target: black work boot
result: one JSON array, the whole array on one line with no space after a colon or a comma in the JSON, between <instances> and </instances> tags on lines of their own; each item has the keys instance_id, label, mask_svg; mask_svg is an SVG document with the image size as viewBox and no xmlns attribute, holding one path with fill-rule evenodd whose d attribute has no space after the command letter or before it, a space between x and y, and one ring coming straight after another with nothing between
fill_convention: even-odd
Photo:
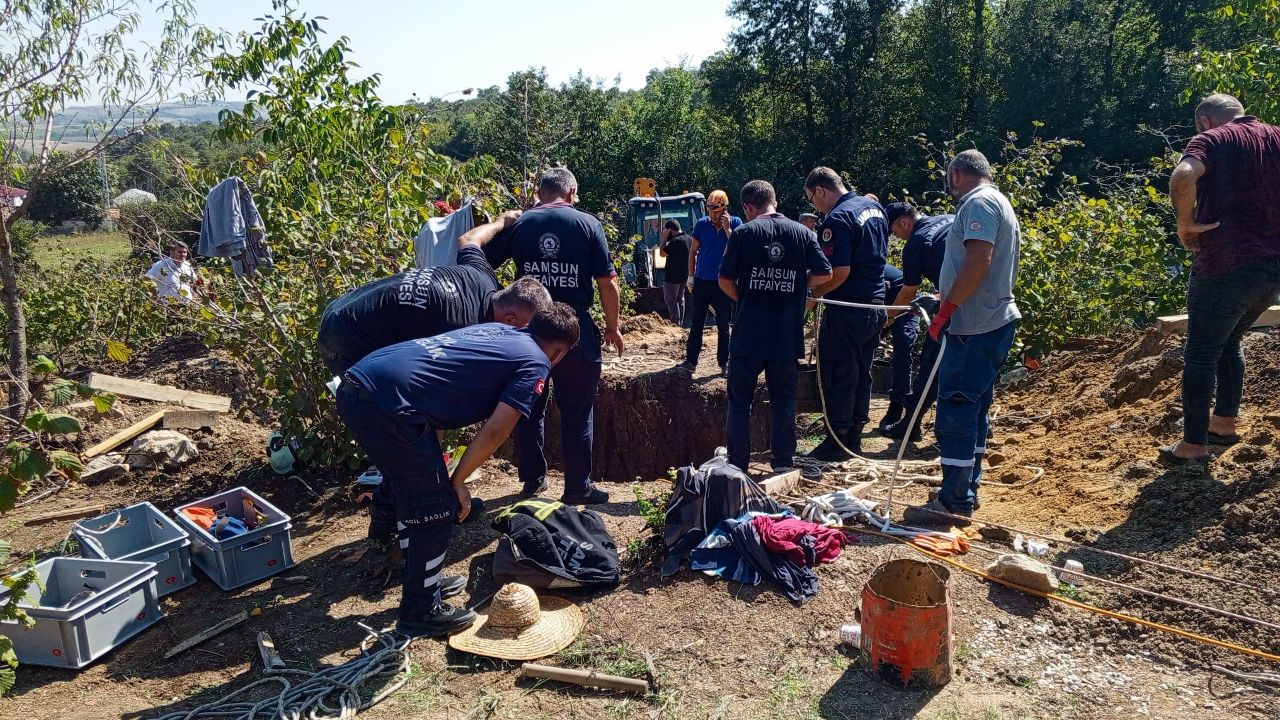
<instances>
[{"instance_id":1,"label":"black work boot","mask_svg":"<svg viewBox=\"0 0 1280 720\"><path fill-rule=\"evenodd\" d=\"M840 462L850 459L851 455L841 447L836 438L845 434L847 430L835 429L816 447L808 453L806 457L825 462Z\"/></svg>"},{"instance_id":2,"label":"black work boot","mask_svg":"<svg viewBox=\"0 0 1280 720\"><path fill-rule=\"evenodd\" d=\"M891 425L881 427L881 433L883 437L900 440L907 435L910 424L910 417L904 417ZM919 421L918 420L914 427L910 427L910 442L919 442L922 438L922 434Z\"/></svg>"},{"instance_id":3,"label":"black work boot","mask_svg":"<svg viewBox=\"0 0 1280 720\"><path fill-rule=\"evenodd\" d=\"M890 404L886 413L879 424L879 428L883 434L885 428L899 421L903 415L903 408L902 404L895 400L891 400Z\"/></svg>"},{"instance_id":4,"label":"black work boot","mask_svg":"<svg viewBox=\"0 0 1280 720\"><path fill-rule=\"evenodd\" d=\"M459 632L471 626L476 620L476 613L468 609L455 607L447 603L441 602L430 613L402 616L397 623L395 630L411 637L441 637Z\"/></svg>"},{"instance_id":5,"label":"black work boot","mask_svg":"<svg viewBox=\"0 0 1280 720\"><path fill-rule=\"evenodd\" d=\"M860 456L863 454L862 447L862 436L865 425L855 425L847 430L843 437L845 447L854 454Z\"/></svg>"}]
</instances>

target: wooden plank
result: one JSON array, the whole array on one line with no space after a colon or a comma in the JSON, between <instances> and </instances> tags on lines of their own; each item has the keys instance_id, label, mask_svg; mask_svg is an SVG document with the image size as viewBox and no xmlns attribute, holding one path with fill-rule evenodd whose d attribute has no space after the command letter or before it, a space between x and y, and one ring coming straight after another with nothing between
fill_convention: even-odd
<instances>
[{"instance_id":1,"label":"wooden plank","mask_svg":"<svg viewBox=\"0 0 1280 720\"><path fill-rule=\"evenodd\" d=\"M107 510L107 505L99 504L56 511L35 516L25 521L25 525L35 525L62 520L79 519L104 514Z\"/></svg>"},{"instance_id":2,"label":"wooden plank","mask_svg":"<svg viewBox=\"0 0 1280 720\"><path fill-rule=\"evenodd\" d=\"M196 429L217 427L223 413L211 410L166 410L160 426L166 429Z\"/></svg>"},{"instance_id":3,"label":"wooden plank","mask_svg":"<svg viewBox=\"0 0 1280 720\"><path fill-rule=\"evenodd\" d=\"M257 635L257 645L266 670L272 670L284 668L285 664L275 647L274 641L268 633L264 631L260 631Z\"/></svg>"},{"instance_id":4,"label":"wooden plank","mask_svg":"<svg viewBox=\"0 0 1280 720\"><path fill-rule=\"evenodd\" d=\"M166 411L158 411L131 425L85 451L84 456L87 459L109 451L128 441L133 439L163 420Z\"/></svg>"},{"instance_id":5,"label":"wooden plank","mask_svg":"<svg viewBox=\"0 0 1280 720\"><path fill-rule=\"evenodd\" d=\"M1188 315L1181 315L1158 317L1158 327L1162 335L1183 334L1187 331ZM1275 305L1264 311L1252 327L1269 327L1280 325L1280 305Z\"/></svg>"},{"instance_id":6,"label":"wooden plank","mask_svg":"<svg viewBox=\"0 0 1280 720\"><path fill-rule=\"evenodd\" d=\"M176 404L193 409L229 412L231 404L230 398L221 396L184 390L174 387L91 372L86 384L96 389L127 397Z\"/></svg>"},{"instance_id":7,"label":"wooden plank","mask_svg":"<svg viewBox=\"0 0 1280 720\"><path fill-rule=\"evenodd\" d=\"M164 659L168 659L206 641L211 638L247 620L249 615L245 610L237 614L227 618L178 644L165 653Z\"/></svg>"},{"instance_id":8,"label":"wooden plank","mask_svg":"<svg viewBox=\"0 0 1280 720\"><path fill-rule=\"evenodd\" d=\"M771 496L784 495L797 496L801 494L801 474L798 468L773 476L763 481L760 485L766 494Z\"/></svg>"}]
</instances>

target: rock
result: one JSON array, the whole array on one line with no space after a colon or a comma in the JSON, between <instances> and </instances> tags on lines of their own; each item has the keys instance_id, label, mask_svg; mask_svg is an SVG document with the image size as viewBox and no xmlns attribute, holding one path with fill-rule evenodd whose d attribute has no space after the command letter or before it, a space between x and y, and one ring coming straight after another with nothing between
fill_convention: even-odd
<instances>
[{"instance_id":1,"label":"rock","mask_svg":"<svg viewBox=\"0 0 1280 720\"><path fill-rule=\"evenodd\" d=\"M1055 592L1058 588L1058 582L1052 571L1044 564L1022 555L1014 554L1004 554L985 569L987 573L1020 586L1047 593Z\"/></svg>"},{"instance_id":2,"label":"rock","mask_svg":"<svg viewBox=\"0 0 1280 720\"><path fill-rule=\"evenodd\" d=\"M172 470L194 460L199 454L196 443L181 433L170 430L156 430L145 434L134 441L127 454L129 465L133 468L157 468L163 470Z\"/></svg>"},{"instance_id":3,"label":"rock","mask_svg":"<svg viewBox=\"0 0 1280 720\"><path fill-rule=\"evenodd\" d=\"M1048 428L1043 425L1038 425L1030 428L1029 429L1027 434L1031 437L1036 438L1042 438L1048 435Z\"/></svg>"},{"instance_id":4,"label":"rock","mask_svg":"<svg viewBox=\"0 0 1280 720\"><path fill-rule=\"evenodd\" d=\"M80 480L87 484L94 484L111 480L128 473L130 468L122 454L116 453L110 453L90 459L81 475Z\"/></svg>"},{"instance_id":5,"label":"rock","mask_svg":"<svg viewBox=\"0 0 1280 720\"><path fill-rule=\"evenodd\" d=\"M1006 542L1010 541L1012 535L1007 529L989 526L984 526L979 528L978 532L983 538L991 541Z\"/></svg>"},{"instance_id":6,"label":"rock","mask_svg":"<svg viewBox=\"0 0 1280 720\"><path fill-rule=\"evenodd\" d=\"M1157 470L1149 463L1141 461L1132 464L1125 472L1125 478L1134 480L1152 477L1157 474Z\"/></svg>"},{"instance_id":7,"label":"rock","mask_svg":"<svg viewBox=\"0 0 1280 720\"><path fill-rule=\"evenodd\" d=\"M985 456L985 458L989 467L996 467L1006 462L1006 457L1003 453L997 452L988 452Z\"/></svg>"}]
</instances>

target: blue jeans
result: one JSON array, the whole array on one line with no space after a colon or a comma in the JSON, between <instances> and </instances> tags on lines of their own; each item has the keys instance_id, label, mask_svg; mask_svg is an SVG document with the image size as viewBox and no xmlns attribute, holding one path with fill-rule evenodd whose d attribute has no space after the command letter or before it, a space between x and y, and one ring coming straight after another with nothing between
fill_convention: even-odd
<instances>
[{"instance_id":1,"label":"blue jeans","mask_svg":"<svg viewBox=\"0 0 1280 720\"><path fill-rule=\"evenodd\" d=\"M686 346L686 362L696 364L701 352L703 341L703 333L708 307L713 307L717 331L717 364L723 368L729 361L730 329L730 322L733 312L733 301L719 288L718 281L695 278L691 302L689 310L690 328Z\"/></svg>"},{"instance_id":2,"label":"blue jeans","mask_svg":"<svg viewBox=\"0 0 1280 720\"><path fill-rule=\"evenodd\" d=\"M363 389L345 379L338 390L337 407L342 420L357 442L383 474L381 489L389 495L394 505L398 534L404 560L400 614L403 619L419 618L433 611L440 602L439 584L448 544L458 513L458 501L451 485L435 430L425 423L412 423L382 410Z\"/></svg>"},{"instance_id":3,"label":"blue jeans","mask_svg":"<svg viewBox=\"0 0 1280 720\"><path fill-rule=\"evenodd\" d=\"M1245 360L1240 340L1259 317L1280 296L1280 259L1273 258L1254 262L1226 273L1212 276L1193 275L1189 282L1187 296L1188 320L1182 390L1184 417L1184 443L1206 445L1209 425L1210 400L1216 390L1215 415L1234 418L1238 416L1243 387Z\"/></svg>"},{"instance_id":4,"label":"blue jeans","mask_svg":"<svg viewBox=\"0 0 1280 720\"><path fill-rule=\"evenodd\" d=\"M937 407L935 428L941 456L943 479L939 498L952 512L971 513L981 480L989 418L988 414L999 372L1012 346L1016 331L1016 322L1011 322L1000 328L980 335L946 335L941 365L939 369Z\"/></svg>"},{"instance_id":5,"label":"blue jeans","mask_svg":"<svg viewBox=\"0 0 1280 720\"><path fill-rule=\"evenodd\" d=\"M889 395L891 400L905 406L911 394L912 388L912 364L915 348L920 331L920 320L911 312L897 318L890 328L893 349L892 364L893 380Z\"/></svg>"},{"instance_id":6,"label":"blue jeans","mask_svg":"<svg viewBox=\"0 0 1280 720\"><path fill-rule=\"evenodd\" d=\"M819 341L820 370L828 420L833 431L842 432L868 423L872 381L871 372L874 355L886 317L885 311L828 306L823 310Z\"/></svg>"},{"instance_id":7,"label":"blue jeans","mask_svg":"<svg viewBox=\"0 0 1280 720\"><path fill-rule=\"evenodd\" d=\"M555 401L560 414L561 443L566 495L581 495L591 487L593 436L593 412L602 368L599 332L594 323L580 314L581 341L552 370L549 388L554 388ZM530 417L519 421L514 432L514 446L520 479L529 490L543 483L547 470L545 455L544 417L549 393L544 391L535 401Z\"/></svg>"},{"instance_id":8,"label":"blue jeans","mask_svg":"<svg viewBox=\"0 0 1280 720\"><path fill-rule=\"evenodd\" d=\"M749 466L751 451L751 411L759 374L764 371L771 411L771 440L772 466L776 468L792 466L796 447L795 424L795 401L799 370L795 358L765 360L735 356L730 357L728 368L728 397L726 419L728 461L745 472Z\"/></svg>"}]
</instances>

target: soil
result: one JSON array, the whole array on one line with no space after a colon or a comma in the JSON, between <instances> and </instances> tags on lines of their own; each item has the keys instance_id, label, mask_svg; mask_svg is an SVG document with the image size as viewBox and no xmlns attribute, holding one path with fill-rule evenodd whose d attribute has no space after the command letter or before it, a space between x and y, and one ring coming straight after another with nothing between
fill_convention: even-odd
<instances>
[{"instance_id":1,"label":"soil","mask_svg":"<svg viewBox=\"0 0 1280 720\"><path fill-rule=\"evenodd\" d=\"M1277 670L1263 661L1021 594L953 569L950 584L956 677L940 691L897 691L866 674L839 640L839 626L854 621L864 584L880 562L919 555L901 544L861 534L836 562L818 569L821 593L798 608L766 586L750 587L687 573L668 582L658 579L659 552L643 522L631 483L603 481L614 502L599 509L624 556L624 577L618 589L573 597L587 613L587 627L574 651L545 661L642 676L641 650L652 652L662 689L651 698L518 680L518 666L461 654L434 640L413 644L414 673L407 686L361 717L378 718L1087 718L1273 718L1280 715L1280 698L1261 687L1211 672L1211 662L1242 670ZM1000 389L992 457L1004 457L989 473L980 519L1153 559L1263 588L1277 588L1277 451L1280 336L1255 331L1245 340L1249 365L1242 421L1244 441L1226 452L1208 469L1163 470L1155 461L1155 448L1178 437L1179 340L1149 335L1095 342L1045 358L1044 368ZM190 431L202 453L196 462L170 474L144 469L99 486L76 483L0 518L0 538L11 541L19 557L51 555L70 522L25 526L32 515L94 503L122 505L147 499L166 511L182 502L244 483L292 516L295 567L272 579L226 593L206 579L161 601L168 618L80 672L23 665L13 695L0 700L0 717L147 718L210 701L261 677L254 636L268 630L289 666L303 669L349 660L363 636L357 621L380 627L394 623L399 587L370 580L370 558L347 562L362 545L367 519L354 505L348 484L327 488L320 474L281 478L265 467L266 425L227 418L211 431ZM620 479L661 477L660 467L704 460L720 437L724 386L705 350L702 368L680 379L722 409L678 414L665 405L618 417L626 404L604 405L597 413L597 447L627 427L634 449L617 453ZM1055 542L1054 557L1078 557L1090 573L1279 623L1273 594L1098 556ZM1280 652L1280 636L1253 625L1090 583L1071 592L1083 601L1274 653ZM679 385L674 376L656 388L654 375L682 360L682 331L671 326L628 327L629 350L645 360L606 368L608 392L630 392L627 381L664 393ZM488 571L498 535L482 521L460 526L449 549L447 573L470 575L465 600L483 598L496 588ZM135 376L213 392L189 371L219 357L198 345L174 346L135 357L128 370ZM474 479L473 492L493 508L512 502L519 485L511 464L494 459ZM168 661L158 661L168 648L225 617L257 608L261 614ZM123 399L123 416L92 421L80 442L92 443L156 406ZM964 564L980 568L1005 547L977 539ZM864 443L873 457L889 457L895 449L874 434ZM929 488L916 485L898 493L899 500L921 501ZM633 485L649 499L669 486L660 481ZM650 417L660 418L675 429L641 433ZM910 457L937 457L927 441L913 448ZM817 434L821 421L803 417L801 434ZM663 446L685 436L696 452ZM1041 465L1046 474L1034 483L1025 465Z\"/></svg>"}]
</instances>

